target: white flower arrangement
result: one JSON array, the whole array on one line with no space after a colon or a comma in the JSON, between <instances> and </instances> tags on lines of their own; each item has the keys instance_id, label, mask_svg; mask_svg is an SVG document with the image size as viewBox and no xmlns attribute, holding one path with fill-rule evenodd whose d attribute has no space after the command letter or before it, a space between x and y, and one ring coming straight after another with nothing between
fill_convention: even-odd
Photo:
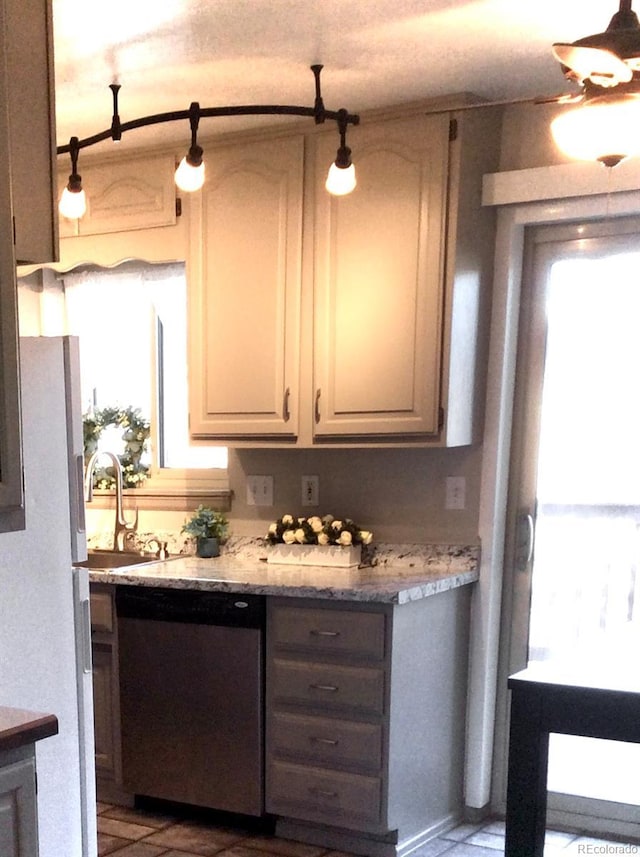
<instances>
[{"instance_id":1,"label":"white flower arrangement","mask_svg":"<svg viewBox=\"0 0 640 857\"><path fill-rule=\"evenodd\" d=\"M359 544L368 545L373 541L373 533L362 529L349 518L337 519L332 515L306 517L295 517L290 514L286 514L269 526L266 539L270 544L305 545L330 545L348 547Z\"/></svg>"}]
</instances>

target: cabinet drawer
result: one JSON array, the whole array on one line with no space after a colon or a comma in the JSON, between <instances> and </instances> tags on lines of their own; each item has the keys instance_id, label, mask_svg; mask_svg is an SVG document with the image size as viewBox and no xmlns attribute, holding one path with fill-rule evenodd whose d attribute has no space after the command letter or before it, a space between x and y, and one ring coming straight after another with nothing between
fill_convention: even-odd
<instances>
[{"instance_id":1,"label":"cabinet drawer","mask_svg":"<svg viewBox=\"0 0 640 857\"><path fill-rule=\"evenodd\" d=\"M113 614L113 602L111 594L107 592L95 592L91 591L90 596L91 630L96 631L112 633L114 629Z\"/></svg>"},{"instance_id":2,"label":"cabinet drawer","mask_svg":"<svg viewBox=\"0 0 640 857\"><path fill-rule=\"evenodd\" d=\"M380 714L384 711L384 673L382 669L371 667L356 667L285 660L276 658L273 662L273 670L270 679L273 687L274 699L281 702L303 703L333 709L356 710L360 712Z\"/></svg>"},{"instance_id":3,"label":"cabinet drawer","mask_svg":"<svg viewBox=\"0 0 640 857\"><path fill-rule=\"evenodd\" d=\"M339 820L342 824L351 820L365 822L377 822L380 816L381 782L378 778L274 761L271 767L270 788L267 803L267 812L294 814L299 817L312 820L321 819L334 824Z\"/></svg>"},{"instance_id":4,"label":"cabinet drawer","mask_svg":"<svg viewBox=\"0 0 640 857\"><path fill-rule=\"evenodd\" d=\"M273 613L272 630L275 646L280 647L298 647L322 653L335 653L369 657L381 660L384 656L384 636L385 616L381 613L376 613L315 609L276 607Z\"/></svg>"},{"instance_id":5,"label":"cabinet drawer","mask_svg":"<svg viewBox=\"0 0 640 857\"><path fill-rule=\"evenodd\" d=\"M355 722L319 717L278 712L273 715L271 723L271 753L280 756L296 756L325 766L344 765L353 765L373 771L380 771L382 756L382 727L378 724Z\"/></svg>"}]
</instances>

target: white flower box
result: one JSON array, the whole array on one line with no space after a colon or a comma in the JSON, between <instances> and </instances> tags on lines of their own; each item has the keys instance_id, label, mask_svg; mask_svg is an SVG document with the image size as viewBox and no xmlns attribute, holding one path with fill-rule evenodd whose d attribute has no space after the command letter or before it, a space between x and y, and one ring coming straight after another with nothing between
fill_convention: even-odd
<instances>
[{"instance_id":1,"label":"white flower box","mask_svg":"<svg viewBox=\"0 0 640 857\"><path fill-rule=\"evenodd\" d=\"M307 545L301 544L289 545L281 543L269 546L267 556L267 563L308 566L347 567L355 567L359 565L361 560L361 545L349 546L323 545Z\"/></svg>"}]
</instances>

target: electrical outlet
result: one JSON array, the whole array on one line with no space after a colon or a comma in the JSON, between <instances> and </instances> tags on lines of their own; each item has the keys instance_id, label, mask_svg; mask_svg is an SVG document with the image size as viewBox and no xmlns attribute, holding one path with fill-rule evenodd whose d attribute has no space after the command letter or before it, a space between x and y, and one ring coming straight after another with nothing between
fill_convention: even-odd
<instances>
[{"instance_id":1,"label":"electrical outlet","mask_svg":"<svg viewBox=\"0 0 640 857\"><path fill-rule=\"evenodd\" d=\"M446 477L445 498L445 509L450 510L464 510L466 499L466 481L465 477L459 476L450 476Z\"/></svg>"},{"instance_id":2,"label":"electrical outlet","mask_svg":"<svg viewBox=\"0 0 640 857\"><path fill-rule=\"evenodd\" d=\"M273 476L267 475L247 475L246 490L247 494L246 499L247 505L254 506L273 506L273 487L274 483Z\"/></svg>"},{"instance_id":3,"label":"electrical outlet","mask_svg":"<svg viewBox=\"0 0 640 857\"><path fill-rule=\"evenodd\" d=\"M319 506L319 477L316 475L303 475L301 479L302 485L302 506L305 507Z\"/></svg>"}]
</instances>

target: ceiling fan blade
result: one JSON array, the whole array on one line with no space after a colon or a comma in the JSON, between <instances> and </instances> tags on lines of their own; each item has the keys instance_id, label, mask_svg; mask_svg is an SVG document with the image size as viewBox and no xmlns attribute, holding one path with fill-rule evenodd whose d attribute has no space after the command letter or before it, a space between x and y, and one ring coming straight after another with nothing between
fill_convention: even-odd
<instances>
[{"instance_id":1,"label":"ceiling fan blade","mask_svg":"<svg viewBox=\"0 0 640 857\"><path fill-rule=\"evenodd\" d=\"M552 103L561 104L572 104L580 102L584 99L584 92L573 94L562 93L554 96L539 96L534 98L534 103L535 105Z\"/></svg>"},{"instance_id":2,"label":"ceiling fan blade","mask_svg":"<svg viewBox=\"0 0 640 857\"><path fill-rule=\"evenodd\" d=\"M609 87L628 82L632 79L633 73L631 68L613 52L607 49L578 46L574 44L557 43L552 46L553 54L560 63L570 71L566 76L581 83L587 79L600 86Z\"/></svg>"}]
</instances>

